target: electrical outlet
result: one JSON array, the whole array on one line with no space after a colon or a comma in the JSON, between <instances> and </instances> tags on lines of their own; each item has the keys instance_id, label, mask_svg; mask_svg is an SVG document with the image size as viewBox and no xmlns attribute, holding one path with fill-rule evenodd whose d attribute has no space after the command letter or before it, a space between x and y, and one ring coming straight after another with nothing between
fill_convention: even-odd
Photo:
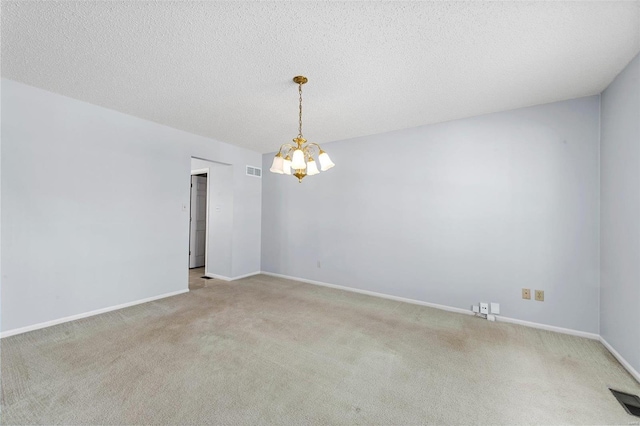
<instances>
[{"instance_id":1,"label":"electrical outlet","mask_svg":"<svg viewBox=\"0 0 640 426\"><path fill-rule=\"evenodd\" d=\"M473 305L472 307L472 311L475 313L479 313L480 311L479 305Z\"/></svg>"},{"instance_id":2,"label":"electrical outlet","mask_svg":"<svg viewBox=\"0 0 640 426\"><path fill-rule=\"evenodd\" d=\"M531 299L530 289L524 288L522 290L522 298L525 299Z\"/></svg>"},{"instance_id":3,"label":"electrical outlet","mask_svg":"<svg viewBox=\"0 0 640 426\"><path fill-rule=\"evenodd\" d=\"M500 314L500 307L499 303L492 302L490 305L491 314Z\"/></svg>"},{"instance_id":4,"label":"electrical outlet","mask_svg":"<svg viewBox=\"0 0 640 426\"><path fill-rule=\"evenodd\" d=\"M489 312L488 313L489 308L488 303L480 303L480 313L483 314L488 314Z\"/></svg>"},{"instance_id":5,"label":"electrical outlet","mask_svg":"<svg viewBox=\"0 0 640 426\"><path fill-rule=\"evenodd\" d=\"M538 301L544 301L544 291L542 290L535 290L535 300Z\"/></svg>"}]
</instances>

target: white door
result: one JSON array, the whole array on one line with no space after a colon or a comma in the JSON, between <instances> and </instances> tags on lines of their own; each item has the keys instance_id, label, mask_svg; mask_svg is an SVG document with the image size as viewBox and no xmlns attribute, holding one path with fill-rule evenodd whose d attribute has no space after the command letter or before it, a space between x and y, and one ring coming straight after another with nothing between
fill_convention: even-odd
<instances>
[{"instance_id":1,"label":"white door","mask_svg":"<svg viewBox=\"0 0 640 426\"><path fill-rule=\"evenodd\" d=\"M199 176L191 176L191 204L190 237L190 243L189 268L201 267L205 265L206 224L207 196L207 177Z\"/></svg>"}]
</instances>

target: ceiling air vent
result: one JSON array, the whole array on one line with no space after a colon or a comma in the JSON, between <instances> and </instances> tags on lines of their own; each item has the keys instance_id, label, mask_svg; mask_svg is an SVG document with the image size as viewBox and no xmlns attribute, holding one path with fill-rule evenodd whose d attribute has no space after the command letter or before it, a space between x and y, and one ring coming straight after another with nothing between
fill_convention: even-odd
<instances>
[{"instance_id":1,"label":"ceiling air vent","mask_svg":"<svg viewBox=\"0 0 640 426\"><path fill-rule=\"evenodd\" d=\"M259 168L247 165L246 168L246 173L248 176L252 176L256 177L261 178L262 172L263 171Z\"/></svg>"}]
</instances>

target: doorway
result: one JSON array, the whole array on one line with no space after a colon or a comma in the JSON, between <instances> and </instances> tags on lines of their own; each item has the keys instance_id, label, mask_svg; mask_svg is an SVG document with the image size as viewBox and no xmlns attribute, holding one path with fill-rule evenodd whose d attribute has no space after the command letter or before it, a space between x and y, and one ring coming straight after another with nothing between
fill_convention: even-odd
<instances>
[{"instance_id":1,"label":"doorway","mask_svg":"<svg viewBox=\"0 0 640 426\"><path fill-rule=\"evenodd\" d=\"M190 187L193 181L193 185L190 189L190 201L185 202L189 204L190 208L185 210L189 211L190 215L184 218L190 222L184 224L189 227L189 249L191 253L188 258L190 285L196 276L200 285L207 282L201 277L224 279L231 276L231 258L233 219L233 166L195 157L191 157ZM202 265L203 257L205 269L198 268L197 265ZM204 216L205 222L201 222ZM204 238L204 248L202 243Z\"/></svg>"},{"instance_id":2,"label":"doorway","mask_svg":"<svg viewBox=\"0 0 640 426\"><path fill-rule=\"evenodd\" d=\"M204 273L206 258L207 214L208 172L202 173L198 171L193 171L191 176L190 207L189 257L189 269L198 269L202 268L202 276Z\"/></svg>"}]
</instances>

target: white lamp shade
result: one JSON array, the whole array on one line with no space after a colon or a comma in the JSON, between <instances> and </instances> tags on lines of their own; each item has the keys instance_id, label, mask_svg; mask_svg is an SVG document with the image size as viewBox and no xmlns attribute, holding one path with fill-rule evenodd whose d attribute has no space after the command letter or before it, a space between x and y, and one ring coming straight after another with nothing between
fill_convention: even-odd
<instances>
[{"instance_id":1,"label":"white lamp shade","mask_svg":"<svg viewBox=\"0 0 640 426\"><path fill-rule=\"evenodd\" d=\"M301 169L306 169L306 164L304 160L304 155L301 149L296 149L293 154L292 162L291 167L292 168L296 170Z\"/></svg>"},{"instance_id":2,"label":"white lamp shade","mask_svg":"<svg viewBox=\"0 0 640 426\"><path fill-rule=\"evenodd\" d=\"M284 160L280 154L277 154L274 158L270 171L274 173L283 174L283 164Z\"/></svg>"},{"instance_id":3,"label":"white lamp shade","mask_svg":"<svg viewBox=\"0 0 640 426\"><path fill-rule=\"evenodd\" d=\"M307 164L307 175L312 176L320 173L316 165L316 162L312 159L310 159Z\"/></svg>"},{"instance_id":4,"label":"white lamp shade","mask_svg":"<svg viewBox=\"0 0 640 426\"><path fill-rule=\"evenodd\" d=\"M335 166L335 165L331 160L329 156L326 152L323 151L319 156L320 168L323 171L325 171Z\"/></svg>"},{"instance_id":5,"label":"white lamp shade","mask_svg":"<svg viewBox=\"0 0 640 426\"><path fill-rule=\"evenodd\" d=\"M283 160L283 173L287 175L291 175L291 161L288 156Z\"/></svg>"}]
</instances>

